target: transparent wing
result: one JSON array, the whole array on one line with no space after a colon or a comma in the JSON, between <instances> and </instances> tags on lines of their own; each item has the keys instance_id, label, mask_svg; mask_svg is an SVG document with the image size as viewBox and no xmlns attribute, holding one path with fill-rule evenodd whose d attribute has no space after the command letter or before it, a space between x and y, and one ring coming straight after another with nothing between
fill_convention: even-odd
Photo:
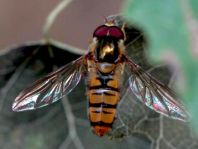
<instances>
[{"instance_id":1,"label":"transparent wing","mask_svg":"<svg viewBox=\"0 0 198 149\"><path fill-rule=\"evenodd\" d=\"M185 121L187 120L188 116L184 108L179 102L175 100L175 96L173 92L173 91L166 86L150 76L150 75L142 70L142 68L136 64L131 60L125 56L126 60L126 67L127 71L131 73L131 77L129 79L129 84L130 88L135 96L142 102L147 106L157 112L169 117Z\"/></svg>"},{"instance_id":2,"label":"transparent wing","mask_svg":"<svg viewBox=\"0 0 198 149\"><path fill-rule=\"evenodd\" d=\"M13 111L20 111L31 110L45 106L55 102L60 99L66 94L70 93L77 85L81 79L82 75L86 68L84 64L85 57L83 56L78 59L62 67L56 71L49 74L43 78L42 78L38 80L30 87L21 92L16 98L12 106Z\"/></svg>"}]
</instances>

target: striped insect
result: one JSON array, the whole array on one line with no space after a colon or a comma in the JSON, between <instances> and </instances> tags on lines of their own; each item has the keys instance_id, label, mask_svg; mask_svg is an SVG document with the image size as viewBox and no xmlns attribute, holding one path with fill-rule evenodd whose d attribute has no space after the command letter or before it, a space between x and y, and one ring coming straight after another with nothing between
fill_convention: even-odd
<instances>
[{"instance_id":1,"label":"striped insect","mask_svg":"<svg viewBox=\"0 0 198 149\"><path fill-rule=\"evenodd\" d=\"M155 111L171 118L185 121L187 119L187 115L182 105L176 101L173 92L166 86L155 79L147 73L138 65L125 54L125 48L124 44L125 40L125 32L123 27L121 28L115 25L113 21L107 21L107 23L96 28L93 34L93 39L87 54L70 63L42 78L37 81L30 87L20 93L15 100L12 107L13 111L20 111L31 110L45 106L55 102L60 99L65 95L69 93L77 86L81 79L85 75L87 87L87 97L89 102L88 113L91 125L95 134L102 136L108 133L111 129L116 116L116 108L121 98L121 89L129 87L133 94L144 104ZM127 86L123 86L122 81L123 72L127 72L130 75Z\"/></svg>"}]
</instances>

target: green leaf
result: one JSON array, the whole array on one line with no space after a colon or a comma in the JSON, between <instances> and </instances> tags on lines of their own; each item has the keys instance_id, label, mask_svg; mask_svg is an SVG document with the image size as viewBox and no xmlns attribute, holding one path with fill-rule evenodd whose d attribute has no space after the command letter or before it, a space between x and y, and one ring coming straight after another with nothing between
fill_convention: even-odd
<instances>
[{"instance_id":1,"label":"green leaf","mask_svg":"<svg viewBox=\"0 0 198 149\"><path fill-rule=\"evenodd\" d=\"M128 0L128 4L127 2L126 7L124 10L125 15L130 21L143 29L148 37L149 43L150 55L152 59L159 60L167 50L169 50L173 51L173 49L178 53L183 53L179 55L184 58L184 54L188 52L186 50L188 47L188 37L187 30L181 10L179 1L175 0L174 1L170 0L163 1L161 0L152 0L148 1L144 0ZM164 50L159 50L162 49Z\"/></svg>"},{"instance_id":2,"label":"green leaf","mask_svg":"<svg viewBox=\"0 0 198 149\"><path fill-rule=\"evenodd\" d=\"M194 14L198 19L198 1L196 0L189 0L190 6L191 7L193 12L194 12Z\"/></svg>"},{"instance_id":3,"label":"green leaf","mask_svg":"<svg viewBox=\"0 0 198 149\"><path fill-rule=\"evenodd\" d=\"M145 33L147 38L149 51L148 54L149 58L154 61L158 61L162 60L167 53L172 53L178 60L185 80L179 80L184 82L184 87L185 89L181 94L186 103L187 108L192 116L192 121L194 126L198 125L198 119L197 115L198 111L198 95L197 91L198 87L198 64L197 57L193 56L191 48L191 43L190 39L192 38L187 26L186 19L184 14L186 13L182 6L182 1L178 0L149 0L151 1L145 0L128 0L126 3L123 11L125 16L129 21L137 26L142 29ZM198 7L198 5L195 5L195 1L191 0L194 7ZM174 59L170 57L170 62L175 61ZM195 13L198 14L198 12L196 9ZM198 128L196 127L195 128L198 130Z\"/></svg>"}]
</instances>

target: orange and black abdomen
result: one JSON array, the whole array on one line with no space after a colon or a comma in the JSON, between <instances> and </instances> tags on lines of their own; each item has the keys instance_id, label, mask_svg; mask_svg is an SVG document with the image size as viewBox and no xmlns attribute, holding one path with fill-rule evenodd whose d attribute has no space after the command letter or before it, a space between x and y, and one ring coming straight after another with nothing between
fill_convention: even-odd
<instances>
[{"instance_id":1,"label":"orange and black abdomen","mask_svg":"<svg viewBox=\"0 0 198 149\"><path fill-rule=\"evenodd\" d=\"M114 119L115 119L116 111L117 104L120 99L120 92L119 94L120 86L120 78L121 72L116 68L118 67L114 64L104 63L100 63L96 64L92 61L89 61L88 65L89 67L89 74L87 82L88 87L87 94L89 101L89 110L88 108L89 118L94 131L98 136L102 136L106 134L111 129Z\"/></svg>"}]
</instances>

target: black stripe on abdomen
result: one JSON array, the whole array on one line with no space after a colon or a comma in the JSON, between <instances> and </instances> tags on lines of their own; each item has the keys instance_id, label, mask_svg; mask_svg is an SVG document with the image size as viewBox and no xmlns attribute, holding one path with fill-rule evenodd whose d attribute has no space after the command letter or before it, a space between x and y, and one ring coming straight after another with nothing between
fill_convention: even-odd
<instances>
[{"instance_id":1,"label":"black stripe on abdomen","mask_svg":"<svg viewBox=\"0 0 198 149\"><path fill-rule=\"evenodd\" d=\"M109 123L105 123L105 122L100 121L98 122L90 122L91 124L91 126L103 126L110 127L111 129L113 122Z\"/></svg>"},{"instance_id":2,"label":"black stripe on abdomen","mask_svg":"<svg viewBox=\"0 0 198 149\"><path fill-rule=\"evenodd\" d=\"M89 101L89 107L95 107L100 108L98 107L108 108L112 108L116 109L117 105L118 104L114 105L102 103L90 103Z\"/></svg>"}]
</instances>

